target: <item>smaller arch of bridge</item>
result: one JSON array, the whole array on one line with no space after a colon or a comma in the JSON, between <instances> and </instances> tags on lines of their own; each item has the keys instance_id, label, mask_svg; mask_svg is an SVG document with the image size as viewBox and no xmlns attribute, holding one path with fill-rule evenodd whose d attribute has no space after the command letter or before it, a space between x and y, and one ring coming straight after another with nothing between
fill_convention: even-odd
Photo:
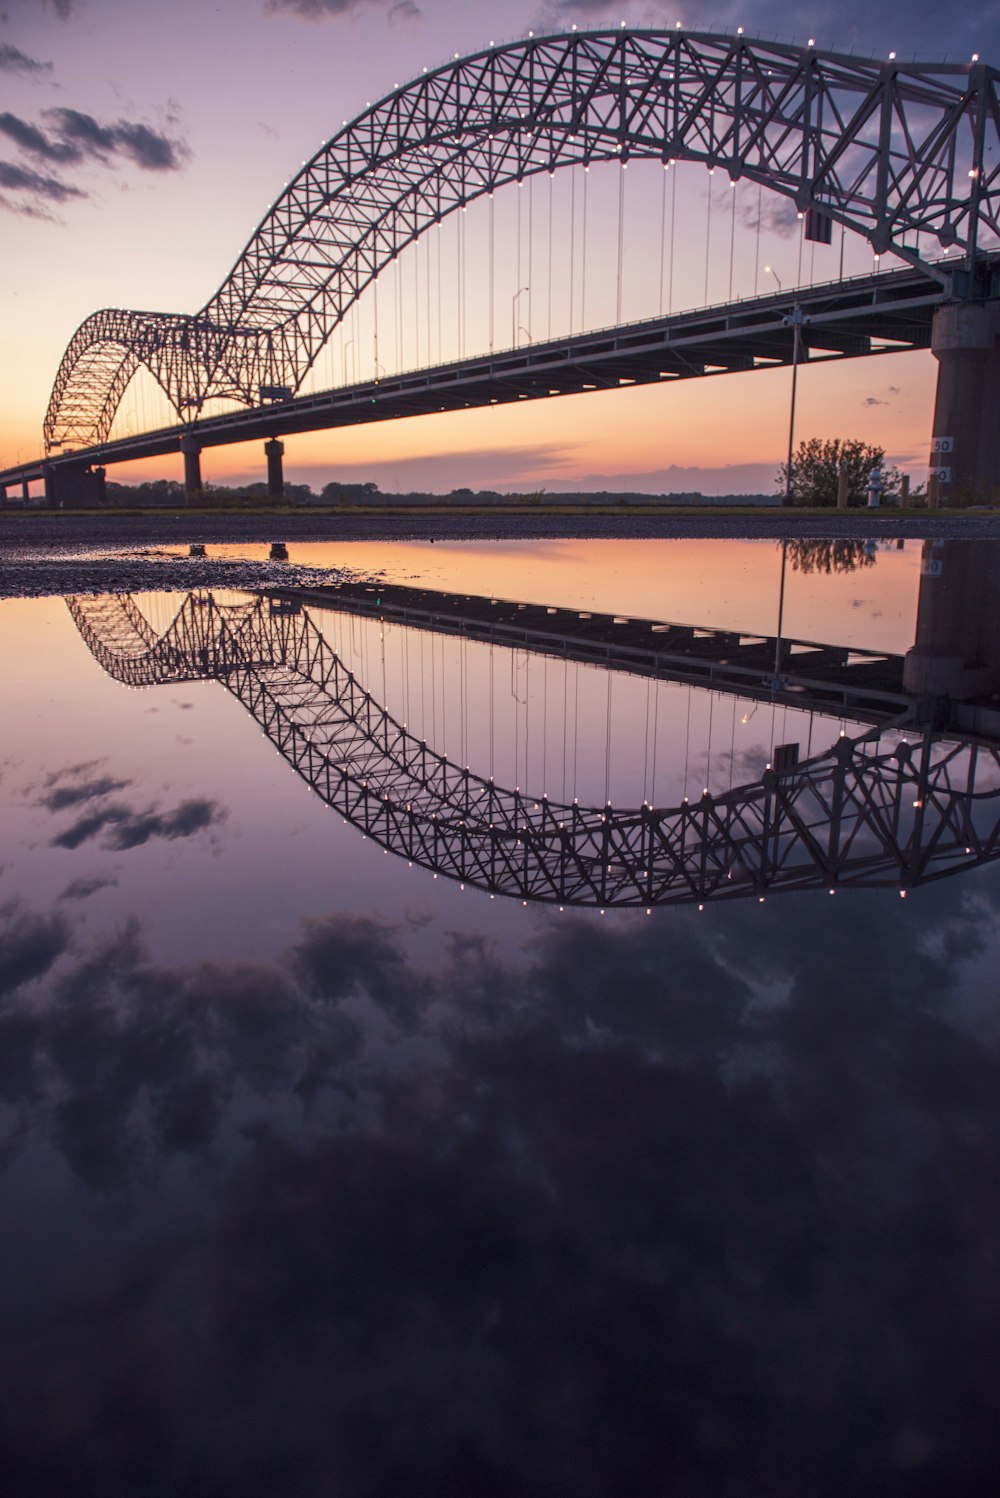
<instances>
[{"instance_id":1,"label":"smaller arch of bridge","mask_svg":"<svg viewBox=\"0 0 1000 1498\"><path fill-rule=\"evenodd\" d=\"M215 295L194 318L105 312L81 326L60 368L45 424L48 441L64 440L71 414L78 441L88 415L107 426L124 367L94 375L94 391L82 391L88 372L81 335L98 337L102 318L148 319L146 326L123 324L126 349L156 372L179 414L217 396L253 405L262 382L297 389L338 321L384 268L428 228L482 196L535 173L629 157L696 161L760 183L793 201L800 212L812 207L869 239L877 253L889 251L946 279L951 273L922 258L912 239L922 233L963 252L971 267L982 234L1000 239L999 75L984 65L876 63L822 50L683 30L578 31L526 39L455 60L396 89L339 130L295 176L261 224Z\"/></svg>"}]
</instances>

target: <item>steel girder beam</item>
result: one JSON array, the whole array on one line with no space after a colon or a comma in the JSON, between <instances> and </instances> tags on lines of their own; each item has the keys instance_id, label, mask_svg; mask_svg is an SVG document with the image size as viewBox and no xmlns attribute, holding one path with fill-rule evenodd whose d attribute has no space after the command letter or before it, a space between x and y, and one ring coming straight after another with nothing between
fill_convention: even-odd
<instances>
[{"instance_id":1,"label":"steel girder beam","mask_svg":"<svg viewBox=\"0 0 1000 1498\"><path fill-rule=\"evenodd\" d=\"M218 397L253 405L262 382L298 388L333 328L385 265L426 229L481 196L534 173L594 162L646 158L697 161L761 183L792 200L801 212L812 206L867 238L879 254L889 251L947 281L952 273L932 264L917 236L960 252L971 271L978 251L1000 242L1000 133L996 70L985 65L876 63L811 48L685 31L618 30L530 38L457 60L401 86L343 127L299 172L262 222L218 292L195 317L105 311L87 319L68 347L55 382L44 429L49 443L100 440L112 414L123 362L86 360L90 347L107 342L152 369L180 413Z\"/></svg>"},{"instance_id":2,"label":"steel girder beam","mask_svg":"<svg viewBox=\"0 0 1000 1498\"><path fill-rule=\"evenodd\" d=\"M190 678L217 678L241 701L288 762L324 801L387 850L447 878L525 901L596 907L689 903L806 889L890 885L905 888L1000 858L1000 753L926 734L915 750L901 744L886 753L877 733L838 740L832 750L779 774L769 769L758 782L675 808L587 808L511 791L448 761L394 719L344 666L305 611L275 613L264 600L221 609L209 595L189 595L164 636L155 637L128 596L68 599L69 609L90 649L110 675L133 686Z\"/></svg>"}]
</instances>

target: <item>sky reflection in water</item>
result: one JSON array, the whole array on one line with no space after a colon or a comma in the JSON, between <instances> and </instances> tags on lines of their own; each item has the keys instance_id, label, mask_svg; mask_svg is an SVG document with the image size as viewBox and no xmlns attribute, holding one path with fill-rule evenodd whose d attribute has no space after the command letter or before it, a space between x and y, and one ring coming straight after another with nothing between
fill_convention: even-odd
<instances>
[{"instance_id":1,"label":"sky reflection in water","mask_svg":"<svg viewBox=\"0 0 1000 1498\"><path fill-rule=\"evenodd\" d=\"M11 1493L144 1494L993 1494L1000 1460L995 1388L1000 1080L995 992L999 879L993 867L910 893L847 891L654 912L562 913L461 891L384 854L317 801L219 684L199 681L128 693L99 671L59 600L0 606L0 675L11 711L4 736L0 922L1 1267L0 1447ZM829 639L856 625L858 610L831 608L822 577L809 584ZM918 555L884 558L906 576L915 601ZM662 550L636 585L653 594ZM766 578L752 607L768 608Z\"/></svg>"}]
</instances>

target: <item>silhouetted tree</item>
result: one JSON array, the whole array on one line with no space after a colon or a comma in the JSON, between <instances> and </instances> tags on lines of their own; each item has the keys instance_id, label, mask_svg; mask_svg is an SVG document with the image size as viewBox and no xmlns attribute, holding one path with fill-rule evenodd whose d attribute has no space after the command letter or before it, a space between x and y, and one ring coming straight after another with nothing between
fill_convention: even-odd
<instances>
[{"instance_id":1,"label":"silhouetted tree","mask_svg":"<svg viewBox=\"0 0 1000 1498\"><path fill-rule=\"evenodd\" d=\"M895 467L885 465L885 449L853 439L823 439L813 437L800 442L792 459L791 492L793 503L801 505L835 507L837 503L839 476L842 468L846 469L848 477L848 505L855 506L866 504L870 477L874 469L881 468L883 495L898 495L901 475ZM783 493L786 486L787 464L781 464L776 480L777 486Z\"/></svg>"}]
</instances>

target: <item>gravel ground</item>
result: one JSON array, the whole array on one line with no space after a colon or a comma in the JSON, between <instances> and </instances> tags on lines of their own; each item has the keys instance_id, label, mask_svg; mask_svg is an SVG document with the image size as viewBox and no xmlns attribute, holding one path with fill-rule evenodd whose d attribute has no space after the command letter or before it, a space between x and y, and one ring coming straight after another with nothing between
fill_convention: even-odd
<instances>
[{"instance_id":1,"label":"gravel ground","mask_svg":"<svg viewBox=\"0 0 1000 1498\"><path fill-rule=\"evenodd\" d=\"M336 581L340 572L296 565L293 551L290 564L171 556L162 549L191 544L258 544L280 539L289 543L332 540L461 541L555 539L665 539L682 537L779 539L789 537L1000 539L1000 515L987 513L929 514L916 519L857 511L844 515L751 514L657 515L436 514L316 516L298 513L276 515L170 514L72 516L16 512L0 514L0 597L22 597L79 592L169 590L322 583Z\"/></svg>"}]
</instances>

